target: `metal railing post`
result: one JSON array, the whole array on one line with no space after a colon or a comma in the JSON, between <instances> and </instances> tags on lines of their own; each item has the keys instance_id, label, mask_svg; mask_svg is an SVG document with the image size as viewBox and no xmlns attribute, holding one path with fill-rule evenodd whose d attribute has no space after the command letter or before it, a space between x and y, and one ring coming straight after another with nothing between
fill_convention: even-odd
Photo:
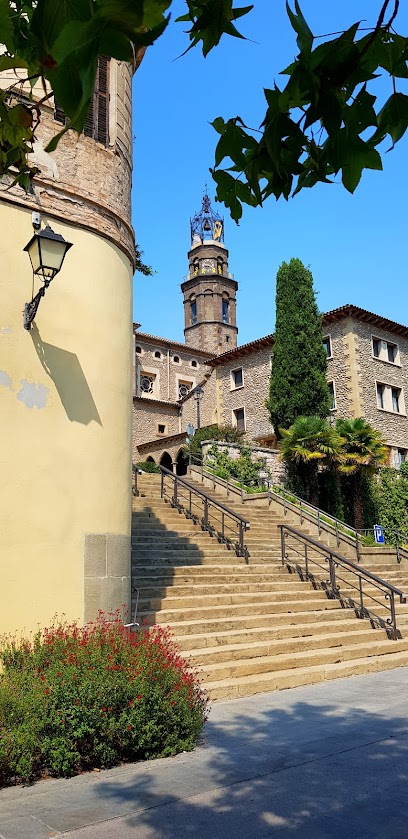
<instances>
[{"instance_id":1,"label":"metal railing post","mask_svg":"<svg viewBox=\"0 0 408 839\"><path fill-rule=\"evenodd\" d=\"M399 536L398 531L395 532L396 540L396 555L397 563L399 564L401 561L400 551L399 540Z\"/></svg>"},{"instance_id":2,"label":"metal railing post","mask_svg":"<svg viewBox=\"0 0 408 839\"><path fill-rule=\"evenodd\" d=\"M221 514L221 531L222 539L224 539L224 521L225 515L223 511Z\"/></svg>"},{"instance_id":3,"label":"metal railing post","mask_svg":"<svg viewBox=\"0 0 408 839\"><path fill-rule=\"evenodd\" d=\"M165 497L164 496L164 474L165 473L161 472L161 498Z\"/></svg>"},{"instance_id":4,"label":"metal railing post","mask_svg":"<svg viewBox=\"0 0 408 839\"><path fill-rule=\"evenodd\" d=\"M338 527L338 521L339 520L335 519L335 523L336 539L337 547L339 547L340 543Z\"/></svg>"},{"instance_id":5,"label":"metal railing post","mask_svg":"<svg viewBox=\"0 0 408 839\"><path fill-rule=\"evenodd\" d=\"M305 570L306 576L308 579L308 555L307 544L306 542L304 546L305 562Z\"/></svg>"},{"instance_id":6,"label":"metal railing post","mask_svg":"<svg viewBox=\"0 0 408 839\"><path fill-rule=\"evenodd\" d=\"M281 529L281 559L283 565L285 562L285 539L286 535L283 526Z\"/></svg>"},{"instance_id":7,"label":"metal railing post","mask_svg":"<svg viewBox=\"0 0 408 839\"><path fill-rule=\"evenodd\" d=\"M209 510L208 499L209 498L205 497L204 502L204 513L203 522L204 526L207 530L209 522L208 508Z\"/></svg>"},{"instance_id":8,"label":"metal railing post","mask_svg":"<svg viewBox=\"0 0 408 839\"><path fill-rule=\"evenodd\" d=\"M363 597L362 578L360 574L359 579L359 588L360 600L360 604L362 611L364 608L363 601Z\"/></svg>"},{"instance_id":9,"label":"metal railing post","mask_svg":"<svg viewBox=\"0 0 408 839\"><path fill-rule=\"evenodd\" d=\"M394 592L395 591L391 590L389 595L390 597L390 602L391 622L393 627L396 632L396 622L395 601Z\"/></svg>"},{"instance_id":10,"label":"metal railing post","mask_svg":"<svg viewBox=\"0 0 408 839\"><path fill-rule=\"evenodd\" d=\"M300 501L300 523L302 526L303 522L303 514L302 501Z\"/></svg>"},{"instance_id":11,"label":"metal railing post","mask_svg":"<svg viewBox=\"0 0 408 839\"><path fill-rule=\"evenodd\" d=\"M329 555L330 583L331 587L334 594L337 590L336 579L335 562L331 553Z\"/></svg>"},{"instance_id":12,"label":"metal railing post","mask_svg":"<svg viewBox=\"0 0 408 839\"><path fill-rule=\"evenodd\" d=\"M240 519L239 526L239 555L241 556L245 556L244 535L245 529L244 522Z\"/></svg>"},{"instance_id":13,"label":"metal railing post","mask_svg":"<svg viewBox=\"0 0 408 839\"><path fill-rule=\"evenodd\" d=\"M177 478L175 477L172 479L174 480L173 499L174 505L177 505L178 501L178 485Z\"/></svg>"},{"instance_id":14,"label":"metal railing post","mask_svg":"<svg viewBox=\"0 0 408 839\"><path fill-rule=\"evenodd\" d=\"M360 555L361 556L360 552L359 535L357 531L356 532L356 554L357 560L359 563L360 559Z\"/></svg>"},{"instance_id":15,"label":"metal railing post","mask_svg":"<svg viewBox=\"0 0 408 839\"><path fill-rule=\"evenodd\" d=\"M320 535L321 530L320 525L320 508L318 511L317 521L318 525L318 534Z\"/></svg>"}]
</instances>

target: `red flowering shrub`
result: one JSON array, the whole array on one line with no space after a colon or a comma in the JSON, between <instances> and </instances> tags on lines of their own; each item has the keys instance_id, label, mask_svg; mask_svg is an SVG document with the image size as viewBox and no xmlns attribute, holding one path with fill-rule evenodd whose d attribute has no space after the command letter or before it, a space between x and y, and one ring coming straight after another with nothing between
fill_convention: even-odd
<instances>
[{"instance_id":1,"label":"red flowering shrub","mask_svg":"<svg viewBox=\"0 0 408 839\"><path fill-rule=\"evenodd\" d=\"M0 676L0 784L37 778L43 774L66 775L95 767L109 767L121 762L171 755L194 747L206 719L207 701L196 674L181 657L169 631L156 626L133 633L123 627L118 613L107 620L101 612L98 621L81 629L77 624L58 623L36 634L32 640L16 641L11 638L4 639L0 651L3 672Z\"/></svg>"}]
</instances>

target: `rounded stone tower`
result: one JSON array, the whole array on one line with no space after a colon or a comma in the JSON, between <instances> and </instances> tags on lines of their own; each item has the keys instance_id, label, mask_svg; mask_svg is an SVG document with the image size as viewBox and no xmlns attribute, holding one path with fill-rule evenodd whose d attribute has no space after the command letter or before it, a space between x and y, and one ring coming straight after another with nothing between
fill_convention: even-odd
<instances>
[{"instance_id":1,"label":"rounded stone tower","mask_svg":"<svg viewBox=\"0 0 408 839\"><path fill-rule=\"evenodd\" d=\"M132 340L132 280L136 256L130 213L132 158L131 108L132 67L112 60L100 59L96 86L83 137L69 130L51 155L44 150L65 119L56 103L44 103L32 160L41 171L34 180L34 194L26 195L21 188L0 184L0 216L3 235L0 250L0 408L2 420L0 512L1 553L0 631L48 624L55 613L83 621L95 618L99 609L110 611L130 605L131 451ZM42 227L48 225L72 244L61 269L43 297L31 329L24 329L22 311L42 285L33 275L24 247L33 234L32 213L40 213ZM0 79L0 85L10 85L10 73ZM19 96L25 97L20 83L16 88Z\"/></svg>"},{"instance_id":2,"label":"rounded stone tower","mask_svg":"<svg viewBox=\"0 0 408 839\"><path fill-rule=\"evenodd\" d=\"M228 251L224 244L224 221L212 208L207 192L203 198L201 211L191 219L191 248L188 254L189 264L189 274L181 286L183 294L185 325L184 331L186 344L212 353L216 355L236 347L238 330L236 324L236 295L238 284L229 271L228 262Z\"/></svg>"}]
</instances>

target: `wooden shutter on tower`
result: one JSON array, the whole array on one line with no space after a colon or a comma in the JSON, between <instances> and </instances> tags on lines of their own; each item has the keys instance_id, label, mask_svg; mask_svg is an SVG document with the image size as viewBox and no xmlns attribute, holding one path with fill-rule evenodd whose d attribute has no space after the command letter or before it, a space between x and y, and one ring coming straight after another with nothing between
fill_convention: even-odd
<instances>
[{"instance_id":1,"label":"wooden shutter on tower","mask_svg":"<svg viewBox=\"0 0 408 839\"><path fill-rule=\"evenodd\" d=\"M85 122L83 133L87 136L106 146L109 146L109 122L108 118L109 106L109 95L108 91L109 77L109 60L104 56L100 56L98 62L94 94L91 103ZM66 118L64 111L58 104L56 99L54 99L54 119L59 122L65 124Z\"/></svg>"},{"instance_id":2,"label":"wooden shutter on tower","mask_svg":"<svg viewBox=\"0 0 408 839\"><path fill-rule=\"evenodd\" d=\"M109 144L109 135L108 114L109 96L108 92L109 70L108 60L104 55L98 58L98 65L96 78L95 89L91 106L87 116L84 128L84 134L93 138L98 142L106 146Z\"/></svg>"}]
</instances>

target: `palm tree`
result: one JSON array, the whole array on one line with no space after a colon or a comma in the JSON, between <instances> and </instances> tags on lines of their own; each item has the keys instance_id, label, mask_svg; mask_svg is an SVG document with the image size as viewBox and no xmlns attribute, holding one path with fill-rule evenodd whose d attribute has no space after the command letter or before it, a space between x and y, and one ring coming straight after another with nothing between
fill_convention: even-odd
<instances>
[{"instance_id":1,"label":"palm tree","mask_svg":"<svg viewBox=\"0 0 408 839\"><path fill-rule=\"evenodd\" d=\"M344 419L340 418L336 422L336 431L343 441L341 450L337 459L337 467L340 474L344 476L347 481L352 494L354 506L354 524L357 530L361 529L363 525L363 477L373 475L379 468L387 463L388 457L388 450L380 433L368 422L363 418Z\"/></svg>"},{"instance_id":2,"label":"palm tree","mask_svg":"<svg viewBox=\"0 0 408 839\"><path fill-rule=\"evenodd\" d=\"M288 430L280 429L281 438L279 445L282 458L288 464L290 473L299 481L306 499L316 506L319 506L318 479L319 466L329 466L338 456L342 441L337 431L329 425L328 421L318 416L299 416Z\"/></svg>"}]
</instances>

